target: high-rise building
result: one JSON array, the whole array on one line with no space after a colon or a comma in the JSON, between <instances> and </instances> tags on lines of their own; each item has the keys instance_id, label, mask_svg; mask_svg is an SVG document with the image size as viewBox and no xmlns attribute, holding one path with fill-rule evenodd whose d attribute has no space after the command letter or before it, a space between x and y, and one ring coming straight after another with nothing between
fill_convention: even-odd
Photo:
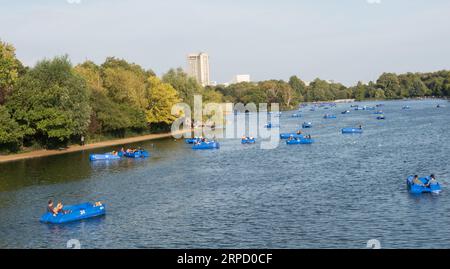
<instances>
[{"instance_id":1,"label":"high-rise building","mask_svg":"<svg viewBox=\"0 0 450 269\"><path fill-rule=\"evenodd\" d=\"M210 85L210 75L209 58L208 54L204 53L198 53L200 54L194 53L196 54L189 54L187 58L188 64L188 68L187 72L189 76L196 78L196 79L201 85L206 86Z\"/></svg>"},{"instance_id":2,"label":"high-rise building","mask_svg":"<svg viewBox=\"0 0 450 269\"><path fill-rule=\"evenodd\" d=\"M240 74L242 75L237 75L233 78L232 82L234 85L234 83L251 82L250 75L246 74Z\"/></svg>"}]
</instances>

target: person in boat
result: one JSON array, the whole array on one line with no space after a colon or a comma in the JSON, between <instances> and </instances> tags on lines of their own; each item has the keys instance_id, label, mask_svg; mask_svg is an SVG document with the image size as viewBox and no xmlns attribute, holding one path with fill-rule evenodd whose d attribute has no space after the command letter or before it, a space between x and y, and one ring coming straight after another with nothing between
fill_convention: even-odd
<instances>
[{"instance_id":1,"label":"person in boat","mask_svg":"<svg viewBox=\"0 0 450 269\"><path fill-rule=\"evenodd\" d=\"M430 177L430 179L427 183L426 185L425 183L425 187L431 187L433 185L439 184L438 183L437 179L436 179L434 174L433 173Z\"/></svg>"},{"instance_id":2,"label":"person in boat","mask_svg":"<svg viewBox=\"0 0 450 269\"><path fill-rule=\"evenodd\" d=\"M121 153L124 154L127 152L125 150L123 146L120 150Z\"/></svg>"},{"instance_id":3,"label":"person in boat","mask_svg":"<svg viewBox=\"0 0 450 269\"><path fill-rule=\"evenodd\" d=\"M63 210L63 206L62 202L58 202L57 206L55 208L53 200L49 200L48 203L47 208L47 212L51 213L54 215L52 216L57 216L59 213L66 214L70 213L72 211L67 210Z\"/></svg>"},{"instance_id":4,"label":"person in boat","mask_svg":"<svg viewBox=\"0 0 450 269\"><path fill-rule=\"evenodd\" d=\"M418 175L415 175L412 182L413 182L413 184L420 186L425 186L423 182L420 180Z\"/></svg>"},{"instance_id":5,"label":"person in boat","mask_svg":"<svg viewBox=\"0 0 450 269\"><path fill-rule=\"evenodd\" d=\"M297 135L301 135L302 134L302 130L298 130L297 133Z\"/></svg>"},{"instance_id":6,"label":"person in boat","mask_svg":"<svg viewBox=\"0 0 450 269\"><path fill-rule=\"evenodd\" d=\"M310 139L312 138L310 134L308 135L307 136L307 137L305 138Z\"/></svg>"},{"instance_id":7,"label":"person in boat","mask_svg":"<svg viewBox=\"0 0 450 269\"><path fill-rule=\"evenodd\" d=\"M242 136L242 140L248 140L248 137L244 136Z\"/></svg>"},{"instance_id":8,"label":"person in boat","mask_svg":"<svg viewBox=\"0 0 450 269\"><path fill-rule=\"evenodd\" d=\"M103 205L101 202L95 202L94 205L94 207L99 207Z\"/></svg>"},{"instance_id":9,"label":"person in boat","mask_svg":"<svg viewBox=\"0 0 450 269\"><path fill-rule=\"evenodd\" d=\"M48 202L47 208L47 212L50 213L55 214L55 210L53 200L50 199Z\"/></svg>"},{"instance_id":10,"label":"person in boat","mask_svg":"<svg viewBox=\"0 0 450 269\"><path fill-rule=\"evenodd\" d=\"M360 126L359 124L359 129L362 130L363 129L361 124Z\"/></svg>"},{"instance_id":11,"label":"person in boat","mask_svg":"<svg viewBox=\"0 0 450 269\"><path fill-rule=\"evenodd\" d=\"M118 154L118 152L114 151L112 151L112 155L117 156Z\"/></svg>"}]
</instances>

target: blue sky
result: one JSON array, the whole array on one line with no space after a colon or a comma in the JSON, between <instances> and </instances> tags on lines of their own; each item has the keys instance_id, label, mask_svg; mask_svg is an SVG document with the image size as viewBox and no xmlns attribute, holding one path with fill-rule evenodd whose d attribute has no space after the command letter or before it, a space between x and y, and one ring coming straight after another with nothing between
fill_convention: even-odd
<instances>
[{"instance_id":1,"label":"blue sky","mask_svg":"<svg viewBox=\"0 0 450 269\"><path fill-rule=\"evenodd\" d=\"M361 81L375 80L382 72L432 71L450 68L450 0L377 0L381 3L368 3L375 0L312 0L308 1L288 0L269 1L259 0L168 0L161 1L129 0L0 0L0 39L13 44L17 50L17 55L26 65L33 65L40 59L68 53L74 64L90 59L100 64L108 56L115 56L135 62L160 74L172 67L185 67L185 56L191 52L204 51L210 54L212 80L227 82L236 74L250 74L254 80L277 79L286 79L295 74L308 81L318 77L342 82L348 85Z\"/></svg>"}]
</instances>

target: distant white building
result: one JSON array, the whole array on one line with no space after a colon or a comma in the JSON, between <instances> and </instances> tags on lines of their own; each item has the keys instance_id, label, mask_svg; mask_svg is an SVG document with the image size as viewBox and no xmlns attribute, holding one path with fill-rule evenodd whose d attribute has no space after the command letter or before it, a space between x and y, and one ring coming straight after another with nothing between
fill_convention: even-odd
<instances>
[{"instance_id":1,"label":"distant white building","mask_svg":"<svg viewBox=\"0 0 450 269\"><path fill-rule=\"evenodd\" d=\"M234 77L231 83L235 84L238 83L247 82L251 82L250 75L246 74L242 74L238 75L234 76Z\"/></svg>"},{"instance_id":2,"label":"distant white building","mask_svg":"<svg viewBox=\"0 0 450 269\"><path fill-rule=\"evenodd\" d=\"M211 84L210 79L210 71L209 58L208 54L204 53L192 53L187 56L187 60L188 64L187 73L189 76L193 77L203 86L208 86Z\"/></svg>"}]
</instances>

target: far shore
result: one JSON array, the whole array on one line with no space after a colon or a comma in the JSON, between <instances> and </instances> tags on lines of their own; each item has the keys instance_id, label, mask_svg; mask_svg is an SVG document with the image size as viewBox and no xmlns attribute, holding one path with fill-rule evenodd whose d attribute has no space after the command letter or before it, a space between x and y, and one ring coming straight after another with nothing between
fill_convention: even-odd
<instances>
[{"instance_id":1,"label":"far shore","mask_svg":"<svg viewBox=\"0 0 450 269\"><path fill-rule=\"evenodd\" d=\"M173 135L177 135L192 132L193 130L190 129L186 130L181 130L175 133L153 134L135 137L126 138L122 139L112 140L89 144L83 145L85 146L75 145L69 146L68 148L61 150L38 150L25 153L21 153L2 156L0 156L0 163L4 163L36 158L65 154L82 151L113 146L122 145L140 142L165 138L172 137Z\"/></svg>"}]
</instances>

